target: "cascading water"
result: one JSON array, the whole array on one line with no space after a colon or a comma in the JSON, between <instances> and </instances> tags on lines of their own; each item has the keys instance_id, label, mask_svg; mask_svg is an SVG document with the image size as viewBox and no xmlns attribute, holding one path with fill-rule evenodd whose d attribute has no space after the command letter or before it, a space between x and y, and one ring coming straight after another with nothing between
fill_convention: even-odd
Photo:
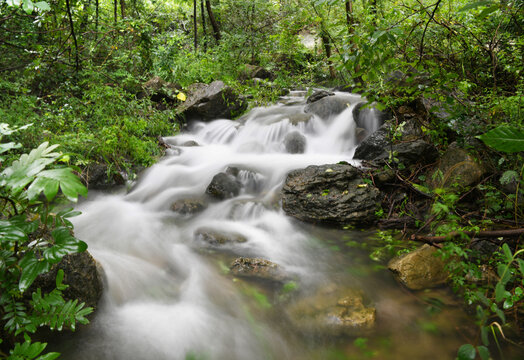
<instances>
[{"instance_id":1,"label":"cascading water","mask_svg":"<svg viewBox=\"0 0 524 360\"><path fill-rule=\"evenodd\" d=\"M420 351L436 353L455 348L442 346L442 337L434 345L417 331L405 330L417 325L420 307L402 293L386 271L380 279L372 274L358 277L357 255L341 254L332 242L325 246L322 239L347 242L347 230L342 241L340 232L314 228L289 219L278 206L278 194L288 171L310 165L351 162L356 140L352 109L362 99L358 95L337 95L347 97L351 105L340 114L327 119L306 115L302 98L294 97L295 103L255 109L239 121L219 120L208 123L194 123L189 131L164 140L173 147L164 159L147 171L129 193L116 195L94 194L79 208L84 213L74 220L76 235L88 243L89 250L104 268L107 281L105 294L97 314L89 327L73 338L60 344L64 357L70 359L324 359L335 349L351 355L352 338L324 336L303 331L286 319L286 306L324 284L358 287L364 290L377 309L377 332L388 341L425 341L429 343ZM284 300L282 291L269 290L235 278L226 271L231 260L239 256L264 258L279 264L292 279L299 292ZM223 201L211 201L205 210L195 215L174 213L170 207L178 200L201 198L215 175L232 169L242 186L239 195ZM201 229L238 234L243 240L211 247L197 235ZM289 154L286 149L286 138L292 132L302 144L303 153ZM418 353L399 349L382 354L384 359L405 358ZM195 141L200 146L182 146L189 141ZM367 234L354 232L355 239L363 238ZM407 333L399 340L398 333Z\"/></svg>"}]
</instances>

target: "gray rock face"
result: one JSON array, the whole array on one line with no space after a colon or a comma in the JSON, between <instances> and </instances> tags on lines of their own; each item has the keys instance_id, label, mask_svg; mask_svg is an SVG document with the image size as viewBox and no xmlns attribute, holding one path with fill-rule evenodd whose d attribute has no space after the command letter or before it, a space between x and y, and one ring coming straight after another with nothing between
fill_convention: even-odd
<instances>
[{"instance_id":1,"label":"gray rock face","mask_svg":"<svg viewBox=\"0 0 524 360\"><path fill-rule=\"evenodd\" d=\"M205 121L221 118L230 118L238 114L245 109L246 103L233 93L233 90L221 81L215 81L208 85L204 84L194 84L189 88L190 92L186 101L180 106L180 110L187 120L195 118Z\"/></svg>"},{"instance_id":2,"label":"gray rock face","mask_svg":"<svg viewBox=\"0 0 524 360\"><path fill-rule=\"evenodd\" d=\"M108 174L108 166L105 164L95 163L90 165L84 170L84 174L83 178L87 179L87 185L89 189L102 190L106 190L114 187L119 186L125 185L126 180L126 176L121 173L114 173Z\"/></svg>"},{"instance_id":3,"label":"gray rock face","mask_svg":"<svg viewBox=\"0 0 524 360\"><path fill-rule=\"evenodd\" d=\"M339 164L332 165L310 166L305 169L296 170L289 173L282 191L282 205L285 212L289 215L306 222L344 225L344 224L365 225L375 222L375 211L379 203L379 191L375 187L364 182L356 168L350 165Z\"/></svg>"},{"instance_id":4,"label":"gray rock face","mask_svg":"<svg viewBox=\"0 0 524 360\"><path fill-rule=\"evenodd\" d=\"M392 145L392 151L396 159L397 158L399 163L403 163L406 167L415 164L427 164L435 162L438 158L439 154L435 146L422 140L414 141ZM379 163L389 159L389 153L385 151L373 160Z\"/></svg>"},{"instance_id":5,"label":"gray rock face","mask_svg":"<svg viewBox=\"0 0 524 360\"><path fill-rule=\"evenodd\" d=\"M208 204L204 200L200 199L181 199L174 202L171 207L171 210L182 215L193 215L199 213L203 211L207 208Z\"/></svg>"},{"instance_id":6,"label":"gray rock face","mask_svg":"<svg viewBox=\"0 0 524 360\"><path fill-rule=\"evenodd\" d=\"M321 99L327 96L332 96L336 94L334 93L329 91L321 90L319 91L317 91L310 96L308 98L306 102L308 104L312 103Z\"/></svg>"},{"instance_id":7,"label":"gray rock face","mask_svg":"<svg viewBox=\"0 0 524 360\"><path fill-rule=\"evenodd\" d=\"M304 153L306 145L306 140L305 136L298 131L294 131L287 134L284 139L284 143L286 151L291 154L297 154Z\"/></svg>"},{"instance_id":8,"label":"gray rock face","mask_svg":"<svg viewBox=\"0 0 524 360\"><path fill-rule=\"evenodd\" d=\"M335 116L339 114L346 109L351 105L351 98L347 96L333 95L335 96L326 96L316 101L311 103L306 106L304 112L314 114L323 119L326 119L330 117Z\"/></svg>"},{"instance_id":9,"label":"gray rock face","mask_svg":"<svg viewBox=\"0 0 524 360\"><path fill-rule=\"evenodd\" d=\"M196 239L204 242L211 245L215 246L224 245L232 243L243 243L248 240L242 235L237 233L217 230L205 227L196 230L194 235Z\"/></svg>"},{"instance_id":10,"label":"gray rock face","mask_svg":"<svg viewBox=\"0 0 524 360\"><path fill-rule=\"evenodd\" d=\"M389 138L390 128L390 124L384 124L376 131L363 140L356 149L354 155L354 159L367 160L372 160L381 155L384 151L384 150L389 148L390 142Z\"/></svg>"},{"instance_id":11,"label":"gray rock face","mask_svg":"<svg viewBox=\"0 0 524 360\"><path fill-rule=\"evenodd\" d=\"M156 102L160 102L164 101L170 103L177 102L176 96L179 90L181 90L181 86L177 84L167 82L157 76L156 76L146 82L142 85L143 91L142 96L146 96L150 97L152 101Z\"/></svg>"},{"instance_id":12,"label":"gray rock face","mask_svg":"<svg viewBox=\"0 0 524 360\"><path fill-rule=\"evenodd\" d=\"M391 271L395 273L401 282L407 287L414 290L424 289L438 286L445 283L449 275L445 270L445 264L441 257L437 256L435 247L426 244L421 247L409 253L393 259L389 262L388 267Z\"/></svg>"},{"instance_id":13,"label":"gray rock face","mask_svg":"<svg viewBox=\"0 0 524 360\"><path fill-rule=\"evenodd\" d=\"M230 266L231 274L235 276L245 277L251 279L267 281L281 283L279 282L284 282L289 279L279 265L276 264L268 260L257 258L251 258L241 257L234 260Z\"/></svg>"},{"instance_id":14,"label":"gray rock face","mask_svg":"<svg viewBox=\"0 0 524 360\"><path fill-rule=\"evenodd\" d=\"M231 198L236 196L240 193L241 185L235 178L234 176L224 173L220 173L215 175L206 190L206 194L207 194L214 198L222 200Z\"/></svg>"},{"instance_id":15,"label":"gray rock face","mask_svg":"<svg viewBox=\"0 0 524 360\"><path fill-rule=\"evenodd\" d=\"M69 285L67 289L63 291L64 299L69 300L79 299L79 303L84 302L86 306L96 308L103 292L103 281L104 277L103 270L100 266L86 250L85 252L67 255L63 257L61 261L53 266L50 271L37 277L35 281L27 291L30 294L39 287L43 293L50 293L56 286L56 276L59 269L64 270L64 278L63 283Z\"/></svg>"},{"instance_id":16,"label":"gray rock face","mask_svg":"<svg viewBox=\"0 0 524 360\"><path fill-rule=\"evenodd\" d=\"M436 178L432 183L432 187L448 187L456 184L460 188L464 188L478 183L484 175L486 171L482 165L465 150L458 147L455 143L450 145L448 149L439 161L438 169L443 174L442 178Z\"/></svg>"},{"instance_id":17,"label":"gray rock face","mask_svg":"<svg viewBox=\"0 0 524 360\"><path fill-rule=\"evenodd\" d=\"M368 103L363 102L359 102L352 110L353 118L355 122L357 127L366 129L370 133L374 132L387 120L391 118L391 114L387 112L378 110L372 105L364 106Z\"/></svg>"}]
</instances>

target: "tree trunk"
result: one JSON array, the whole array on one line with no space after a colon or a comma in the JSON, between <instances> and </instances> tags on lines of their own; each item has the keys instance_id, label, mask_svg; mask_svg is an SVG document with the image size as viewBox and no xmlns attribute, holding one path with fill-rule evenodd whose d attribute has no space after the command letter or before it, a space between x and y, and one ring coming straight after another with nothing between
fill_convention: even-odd
<instances>
[{"instance_id":1,"label":"tree trunk","mask_svg":"<svg viewBox=\"0 0 524 360\"><path fill-rule=\"evenodd\" d=\"M197 36L198 38L197 29L197 0L193 0L193 9L194 35L194 47L195 53L197 50Z\"/></svg>"},{"instance_id":2,"label":"tree trunk","mask_svg":"<svg viewBox=\"0 0 524 360\"><path fill-rule=\"evenodd\" d=\"M118 0L114 0L114 22L116 26L117 20L118 4Z\"/></svg>"},{"instance_id":3,"label":"tree trunk","mask_svg":"<svg viewBox=\"0 0 524 360\"><path fill-rule=\"evenodd\" d=\"M345 0L346 18L347 25L348 27L348 32L350 36L353 32L353 24L354 20L353 17L353 13L352 0Z\"/></svg>"},{"instance_id":4,"label":"tree trunk","mask_svg":"<svg viewBox=\"0 0 524 360\"><path fill-rule=\"evenodd\" d=\"M335 78L336 77L336 73L332 62L330 59L331 55L332 55L331 50L331 45L330 40L328 36L324 31L325 30L321 30L321 37L322 41L325 51L329 69L330 74L331 78Z\"/></svg>"},{"instance_id":5,"label":"tree trunk","mask_svg":"<svg viewBox=\"0 0 524 360\"><path fill-rule=\"evenodd\" d=\"M203 41L204 51L207 51L207 38L206 21L205 17L204 0L200 0L201 10L202 25L203 33Z\"/></svg>"},{"instance_id":6,"label":"tree trunk","mask_svg":"<svg viewBox=\"0 0 524 360\"><path fill-rule=\"evenodd\" d=\"M78 45L76 35L74 29L73 19L69 0L66 0L66 4L69 21L70 25L71 35L73 39L75 48L75 66L77 73L80 69L80 64L78 50Z\"/></svg>"},{"instance_id":7,"label":"tree trunk","mask_svg":"<svg viewBox=\"0 0 524 360\"><path fill-rule=\"evenodd\" d=\"M122 19L126 18L125 17L125 8L126 10L125 0L120 0L121 16Z\"/></svg>"},{"instance_id":8,"label":"tree trunk","mask_svg":"<svg viewBox=\"0 0 524 360\"><path fill-rule=\"evenodd\" d=\"M217 44L219 43L221 38L219 26L213 13L210 0L205 0L207 10L211 25L213 29L213 34Z\"/></svg>"}]
</instances>

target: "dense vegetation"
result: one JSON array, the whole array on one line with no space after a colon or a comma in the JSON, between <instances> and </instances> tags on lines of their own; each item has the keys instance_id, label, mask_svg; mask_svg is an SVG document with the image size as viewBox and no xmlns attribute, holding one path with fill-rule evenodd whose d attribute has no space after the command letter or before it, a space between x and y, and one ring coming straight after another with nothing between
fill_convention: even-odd
<instances>
[{"instance_id":1,"label":"dense vegetation","mask_svg":"<svg viewBox=\"0 0 524 360\"><path fill-rule=\"evenodd\" d=\"M182 124L175 104L158 103L145 94L142 84L156 75L185 89L192 83L222 80L243 94L253 96L252 105L274 100L283 89L316 86L346 86L394 112L402 105L429 98L436 106L423 115L425 135L443 151L454 141L463 145L479 134L491 148L476 148L477 154L490 162L490 177L472 190L482 200L481 209L473 212L462 204L467 199L462 189L451 187L428 191L424 187L424 179L413 177L406 168L403 176L424 191L432 192L431 231L434 235L459 234L444 246L444 255L453 258L453 284L471 306L476 306L480 327L478 342L461 348L460 359L490 358L487 346L504 338L507 323L522 324L524 297L524 264L519 237L495 242L500 249L484 259L470 249L471 234L485 229L522 227L524 216L523 107L524 3L516 0L490 0L474 2L462 0L275 0L127 1L55 0L34 3L30 0L0 0L0 115L2 142L0 249L1 289L0 310L6 333L25 337L0 355L16 359L37 358L46 346L37 342L32 344L29 336L38 326L74 327L75 321L85 322L85 308L54 298L56 308L69 311L58 326L38 313L38 307L54 300L33 295L31 303L20 300L34 278L67 253L84 250L84 245L72 237L67 212L51 211L59 189L70 200L85 192L68 168L80 173L91 164L107 164L109 173L120 171L131 173L151 164L163 153L156 137L175 133ZM272 81L253 82L245 77L247 64L262 66L275 75ZM473 283L466 280L468 276L482 277L480 269L486 264L497 272L497 282ZM313 36L313 47L305 47L300 36ZM48 143L60 145L61 153L56 153ZM44 244L34 244L35 238L45 239ZM513 326L514 331L522 337L520 326ZM63 285L57 280L58 299ZM409 214L408 208L394 210ZM446 116L436 116L443 108ZM55 354L39 357L47 360Z\"/></svg>"}]
</instances>

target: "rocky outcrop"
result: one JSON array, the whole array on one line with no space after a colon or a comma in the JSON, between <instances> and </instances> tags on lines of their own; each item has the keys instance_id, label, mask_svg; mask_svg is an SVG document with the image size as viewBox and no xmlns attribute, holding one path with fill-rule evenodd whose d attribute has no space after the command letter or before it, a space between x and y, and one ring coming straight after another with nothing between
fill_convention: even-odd
<instances>
[{"instance_id":1,"label":"rocky outcrop","mask_svg":"<svg viewBox=\"0 0 524 360\"><path fill-rule=\"evenodd\" d=\"M123 173L119 172L110 172L107 164L95 163L91 163L83 172L82 177L87 184L88 189L99 190L105 190L119 186L125 185L127 176Z\"/></svg>"},{"instance_id":2,"label":"rocky outcrop","mask_svg":"<svg viewBox=\"0 0 524 360\"><path fill-rule=\"evenodd\" d=\"M445 270L445 262L438 256L436 248L426 244L421 247L411 252L391 260L388 265L389 269L396 274L401 283L413 290L418 290L435 287L444 284L448 278L448 274Z\"/></svg>"},{"instance_id":3,"label":"rocky outcrop","mask_svg":"<svg viewBox=\"0 0 524 360\"><path fill-rule=\"evenodd\" d=\"M333 92L322 90L320 90L315 92L312 95L307 98L306 103L309 104L317 101L327 96L333 96L336 94Z\"/></svg>"},{"instance_id":4,"label":"rocky outcrop","mask_svg":"<svg viewBox=\"0 0 524 360\"><path fill-rule=\"evenodd\" d=\"M223 172L214 176L211 182L208 186L206 190L206 194L216 199L222 200L231 198L239 195L241 187L241 183L235 179L235 177L229 174Z\"/></svg>"},{"instance_id":5,"label":"rocky outcrop","mask_svg":"<svg viewBox=\"0 0 524 360\"><path fill-rule=\"evenodd\" d=\"M323 119L326 119L330 117L336 116L349 107L356 98L346 95L336 95L332 96L327 96L323 97L318 100L308 104L304 110L307 113L315 114L316 115Z\"/></svg>"},{"instance_id":6,"label":"rocky outcrop","mask_svg":"<svg viewBox=\"0 0 524 360\"><path fill-rule=\"evenodd\" d=\"M242 72L240 76L240 78L244 80L249 79L254 79L273 80L276 76L268 70L260 66L247 64L243 67L245 68Z\"/></svg>"},{"instance_id":7,"label":"rocky outcrop","mask_svg":"<svg viewBox=\"0 0 524 360\"><path fill-rule=\"evenodd\" d=\"M354 155L354 159L365 160L372 160L381 155L391 144L390 140L390 134L391 128L390 124L384 124L376 131L363 140L356 149Z\"/></svg>"},{"instance_id":8,"label":"rocky outcrop","mask_svg":"<svg viewBox=\"0 0 524 360\"><path fill-rule=\"evenodd\" d=\"M429 164L437 161L439 154L435 146L422 140L412 141L403 143L395 144L391 147L391 152L395 162L404 164L406 167L415 164ZM383 151L380 155L372 159L379 164L390 160L390 151Z\"/></svg>"},{"instance_id":9,"label":"rocky outcrop","mask_svg":"<svg viewBox=\"0 0 524 360\"><path fill-rule=\"evenodd\" d=\"M278 283L282 283L289 280L289 276L287 276L280 266L268 260L257 258L252 258L240 257L235 259L230 266L231 275L252 279Z\"/></svg>"},{"instance_id":10,"label":"rocky outcrop","mask_svg":"<svg viewBox=\"0 0 524 360\"><path fill-rule=\"evenodd\" d=\"M284 139L284 145L287 152L291 154L300 154L305 152L306 144L306 137L298 131L294 131L287 134Z\"/></svg>"},{"instance_id":11,"label":"rocky outcrop","mask_svg":"<svg viewBox=\"0 0 524 360\"><path fill-rule=\"evenodd\" d=\"M230 244L239 243L243 243L247 241L246 237L240 234L233 232L216 230L211 228L204 227L196 230L194 234L196 240L202 241L210 245L216 246Z\"/></svg>"},{"instance_id":12,"label":"rocky outcrop","mask_svg":"<svg viewBox=\"0 0 524 360\"><path fill-rule=\"evenodd\" d=\"M157 76L155 76L143 84L142 85L143 92L140 95L140 97L149 97L152 101L160 103L162 102L169 103L173 103L178 101L176 97L180 90L182 89L180 85L164 81L164 80Z\"/></svg>"},{"instance_id":13,"label":"rocky outcrop","mask_svg":"<svg viewBox=\"0 0 524 360\"><path fill-rule=\"evenodd\" d=\"M182 215L193 215L201 212L205 210L208 206L207 202L202 199L180 199L174 202L171 207L171 210Z\"/></svg>"},{"instance_id":14,"label":"rocky outcrop","mask_svg":"<svg viewBox=\"0 0 524 360\"><path fill-rule=\"evenodd\" d=\"M85 303L86 306L96 308L102 295L104 286L103 283L104 277L103 270L100 266L87 251L80 253L70 254L63 257L61 261L53 266L49 272L39 275L26 293L30 294L38 288L42 289L42 293L48 293L56 288L56 277L59 269L64 270L64 278L63 283L70 286L62 292L65 300L71 300L78 299L79 303Z\"/></svg>"},{"instance_id":15,"label":"rocky outcrop","mask_svg":"<svg viewBox=\"0 0 524 360\"><path fill-rule=\"evenodd\" d=\"M310 166L305 169L296 170L289 173L282 191L282 205L285 212L289 215L307 222L344 225L348 224L361 225L370 224L375 221L375 211L379 203L379 192L375 187L364 182L356 168L347 164L335 164L331 165Z\"/></svg>"},{"instance_id":16,"label":"rocky outcrop","mask_svg":"<svg viewBox=\"0 0 524 360\"><path fill-rule=\"evenodd\" d=\"M311 296L290 305L287 310L287 314L291 323L298 329L303 332L314 333L319 333L325 335L352 335L365 333L374 327L376 319L376 311L374 307L365 305L363 296L361 292L350 289L338 289L334 284L321 289Z\"/></svg>"},{"instance_id":17,"label":"rocky outcrop","mask_svg":"<svg viewBox=\"0 0 524 360\"><path fill-rule=\"evenodd\" d=\"M449 187L455 184L460 189L477 184L483 177L486 171L479 161L464 149L460 148L456 143L452 143L449 147L440 160L436 171L443 176L431 176L433 180L431 185L434 187Z\"/></svg>"},{"instance_id":18,"label":"rocky outcrop","mask_svg":"<svg viewBox=\"0 0 524 360\"><path fill-rule=\"evenodd\" d=\"M230 87L225 85L222 81L215 81L208 85L204 84L194 84L190 86L188 98L179 108L179 113L183 115L186 119L196 119L206 121L222 118L231 118L241 113L246 107L246 103L236 95Z\"/></svg>"}]
</instances>

